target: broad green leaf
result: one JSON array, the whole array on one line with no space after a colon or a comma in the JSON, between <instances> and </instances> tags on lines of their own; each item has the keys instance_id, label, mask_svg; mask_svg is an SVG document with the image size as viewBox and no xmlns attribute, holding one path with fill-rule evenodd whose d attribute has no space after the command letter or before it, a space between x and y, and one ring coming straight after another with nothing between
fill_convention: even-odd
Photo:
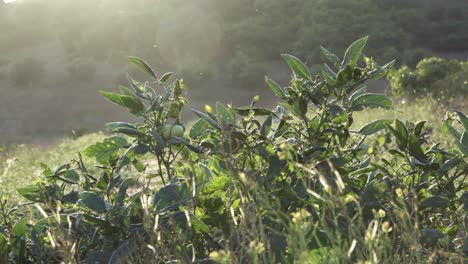
<instances>
[{"instance_id":1,"label":"broad green leaf","mask_svg":"<svg viewBox=\"0 0 468 264\"><path fill-rule=\"evenodd\" d=\"M267 118L262 125L261 128L260 132L262 136L267 137L271 130L272 124L273 116L268 116Z\"/></svg>"},{"instance_id":2,"label":"broad green leaf","mask_svg":"<svg viewBox=\"0 0 468 264\"><path fill-rule=\"evenodd\" d=\"M330 104L332 105L328 105L328 111L331 115L333 117L332 122L335 124L346 124L348 121L348 117L346 111L340 106L336 104Z\"/></svg>"},{"instance_id":3,"label":"broad green leaf","mask_svg":"<svg viewBox=\"0 0 468 264\"><path fill-rule=\"evenodd\" d=\"M438 173L443 174L447 173L450 170L455 167L459 164L461 160L460 160L459 156L456 156L452 158L444 162L444 163L437 171Z\"/></svg>"},{"instance_id":4,"label":"broad green leaf","mask_svg":"<svg viewBox=\"0 0 468 264\"><path fill-rule=\"evenodd\" d=\"M160 210L179 204L185 201L189 196L188 188L185 182L181 184L177 183L171 183L159 189L154 195L152 201L153 208Z\"/></svg>"},{"instance_id":5,"label":"broad green leaf","mask_svg":"<svg viewBox=\"0 0 468 264\"><path fill-rule=\"evenodd\" d=\"M129 112L137 116L139 116L145 112L145 107L141 100L137 97L135 96L123 95L115 93L100 91L101 94L108 100L116 104L124 107L128 109Z\"/></svg>"},{"instance_id":6,"label":"broad green leaf","mask_svg":"<svg viewBox=\"0 0 468 264\"><path fill-rule=\"evenodd\" d=\"M115 199L117 205L122 205L127 193L127 191L130 186L135 184L139 182L134 178L132 178L130 177L123 180L119 187L118 192Z\"/></svg>"},{"instance_id":7,"label":"broad green leaf","mask_svg":"<svg viewBox=\"0 0 468 264\"><path fill-rule=\"evenodd\" d=\"M18 193L28 200L34 202L44 202L45 198L45 188L39 185L30 185L25 187L19 188L17 188Z\"/></svg>"},{"instance_id":8,"label":"broad green leaf","mask_svg":"<svg viewBox=\"0 0 468 264\"><path fill-rule=\"evenodd\" d=\"M339 71L336 77L336 83L338 87L340 87L348 83L353 80L353 71L351 67L350 66L346 66L346 67Z\"/></svg>"},{"instance_id":9,"label":"broad green leaf","mask_svg":"<svg viewBox=\"0 0 468 264\"><path fill-rule=\"evenodd\" d=\"M312 103L319 107L323 104L325 100L323 98L321 90L322 87L318 86L316 86L310 90L307 91L307 94Z\"/></svg>"},{"instance_id":10,"label":"broad green leaf","mask_svg":"<svg viewBox=\"0 0 468 264\"><path fill-rule=\"evenodd\" d=\"M468 156L468 147L461 143L463 141L462 134L452 126L450 121L444 121L442 124L442 130L444 134L450 133L457 141L456 144L464 156Z\"/></svg>"},{"instance_id":11,"label":"broad green leaf","mask_svg":"<svg viewBox=\"0 0 468 264\"><path fill-rule=\"evenodd\" d=\"M128 81L130 85L133 89L136 92L132 93L134 97L136 95L141 97L146 98L146 96L144 96L144 94L146 90L144 84L140 83L135 80L128 74L126 76ZM127 95L129 94L127 93L126 93Z\"/></svg>"},{"instance_id":12,"label":"broad green leaf","mask_svg":"<svg viewBox=\"0 0 468 264\"><path fill-rule=\"evenodd\" d=\"M329 64L324 64L324 69L322 70L322 74L325 78L326 82L330 85L332 85L332 86L336 84L336 73L327 65Z\"/></svg>"},{"instance_id":13,"label":"broad green leaf","mask_svg":"<svg viewBox=\"0 0 468 264\"><path fill-rule=\"evenodd\" d=\"M464 113L459 111L455 111L455 112L458 116L461 123L465 129L466 130L468 130L468 118Z\"/></svg>"},{"instance_id":14,"label":"broad green leaf","mask_svg":"<svg viewBox=\"0 0 468 264\"><path fill-rule=\"evenodd\" d=\"M21 237L25 235L28 231L28 226L27 228L28 221L27 217L24 217L22 218L16 222L12 228L11 232L14 236Z\"/></svg>"},{"instance_id":15,"label":"broad green leaf","mask_svg":"<svg viewBox=\"0 0 468 264\"><path fill-rule=\"evenodd\" d=\"M311 80L311 76L308 67L301 61L297 58L291 55L287 54L280 55L284 58L291 69L296 76L306 80Z\"/></svg>"},{"instance_id":16,"label":"broad green leaf","mask_svg":"<svg viewBox=\"0 0 468 264\"><path fill-rule=\"evenodd\" d=\"M10 252L8 238L2 233L0 233L0 263L8 263L9 261L9 254Z\"/></svg>"},{"instance_id":17,"label":"broad green leaf","mask_svg":"<svg viewBox=\"0 0 468 264\"><path fill-rule=\"evenodd\" d=\"M329 67L329 65L325 63L324 65L324 69L326 73L331 77L329 78L335 79L337 74Z\"/></svg>"},{"instance_id":18,"label":"broad green leaf","mask_svg":"<svg viewBox=\"0 0 468 264\"><path fill-rule=\"evenodd\" d=\"M467 131L464 131L461 136L460 138L460 142L463 146L468 147L468 136Z\"/></svg>"},{"instance_id":19,"label":"broad green leaf","mask_svg":"<svg viewBox=\"0 0 468 264\"><path fill-rule=\"evenodd\" d=\"M137 57L129 56L129 60L134 64L144 71L146 73L153 78L157 80L158 79L152 68L144 61L141 59Z\"/></svg>"},{"instance_id":20,"label":"broad green leaf","mask_svg":"<svg viewBox=\"0 0 468 264\"><path fill-rule=\"evenodd\" d=\"M124 146L128 144L126 139L121 137L113 136L115 137L106 138L103 142L99 142L84 149L83 152L86 156L91 157L95 157L98 162L103 163L108 161L115 156L116 153Z\"/></svg>"},{"instance_id":21,"label":"broad green leaf","mask_svg":"<svg viewBox=\"0 0 468 264\"><path fill-rule=\"evenodd\" d=\"M365 94L367 90L367 86L364 86L360 88L353 93L352 93L348 99L348 102L352 102L359 96Z\"/></svg>"},{"instance_id":22,"label":"broad green leaf","mask_svg":"<svg viewBox=\"0 0 468 264\"><path fill-rule=\"evenodd\" d=\"M416 136L419 136L421 134L425 124L428 121L421 121L419 122L415 125L415 127L414 132Z\"/></svg>"},{"instance_id":23,"label":"broad green leaf","mask_svg":"<svg viewBox=\"0 0 468 264\"><path fill-rule=\"evenodd\" d=\"M246 106L248 107L243 107L235 108L236 113L240 115L245 116L249 115L252 110L254 114L256 116L266 116L273 115L274 117L278 117L275 113L270 110L265 108L255 107L250 107ZM282 101L280 104L283 103Z\"/></svg>"},{"instance_id":24,"label":"broad green leaf","mask_svg":"<svg viewBox=\"0 0 468 264\"><path fill-rule=\"evenodd\" d=\"M201 149L195 146L194 146L189 142L183 138L179 137L174 137L167 141L168 144L173 144L175 145L180 144L184 145L192 151L196 153L201 153L202 151Z\"/></svg>"},{"instance_id":25,"label":"broad green leaf","mask_svg":"<svg viewBox=\"0 0 468 264\"><path fill-rule=\"evenodd\" d=\"M79 182L80 180L80 175L75 171L77 170L69 170L64 173L64 174L60 176L61 179L69 183L73 183L75 184Z\"/></svg>"},{"instance_id":26,"label":"broad green leaf","mask_svg":"<svg viewBox=\"0 0 468 264\"><path fill-rule=\"evenodd\" d=\"M189 132L189 137L193 139L197 138L199 136L204 133L204 132L210 128L210 124L204 119L200 118L193 124Z\"/></svg>"},{"instance_id":27,"label":"broad green leaf","mask_svg":"<svg viewBox=\"0 0 468 264\"><path fill-rule=\"evenodd\" d=\"M136 129L132 128L120 127L113 129L112 132L123 134L124 134L131 137L141 137L145 135L145 134L141 132Z\"/></svg>"},{"instance_id":28,"label":"broad green leaf","mask_svg":"<svg viewBox=\"0 0 468 264\"><path fill-rule=\"evenodd\" d=\"M368 93L357 96L352 102L351 100L350 104L352 109L356 111L362 110L366 108L381 108L388 109L392 108L393 104L391 99L385 95L369 93Z\"/></svg>"},{"instance_id":29,"label":"broad green leaf","mask_svg":"<svg viewBox=\"0 0 468 264\"><path fill-rule=\"evenodd\" d=\"M408 132L406 127L400 120L396 119L395 120L395 128L397 143L400 149L402 150L406 149L406 147L408 143Z\"/></svg>"},{"instance_id":30,"label":"broad green leaf","mask_svg":"<svg viewBox=\"0 0 468 264\"><path fill-rule=\"evenodd\" d=\"M192 110L196 115L205 120L212 126L219 130L222 130L222 128L217 122L207 115L199 111L192 109Z\"/></svg>"},{"instance_id":31,"label":"broad green leaf","mask_svg":"<svg viewBox=\"0 0 468 264\"><path fill-rule=\"evenodd\" d=\"M123 128L127 128L136 130L137 128L133 125L129 123L123 122L111 122L113 123L108 123L105 125L112 129Z\"/></svg>"},{"instance_id":32,"label":"broad green leaf","mask_svg":"<svg viewBox=\"0 0 468 264\"><path fill-rule=\"evenodd\" d=\"M153 149L157 152L158 152L165 148L166 146L164 139L161 136L157 131L158 130L153 130L151 133L154 139L156 140L157 144L155 148Z\"/></svg>"},{"instance_id":33,"label":"broad green leaf","mask_svg":"<svg viewBox=\"0 0 468 264\"><path fill-rule=\"evenodd\" d=\"M336 55L329 51L325 48L321 46L321 48L322 52L329 61L332 62L335 67L338 67L340 64L340 60Z\"/></svg>"},{"instance_id":34,"label":"broad green leaf","mask_svg":"<svg viewBox=\"0 0 468 264\"><path fill-rule=\"evenodd\" d=\"M10 247L13 254L17 263L26 263L26 243L28 235L28 228L27 226L28 222L26 217L22 218L16 222L12 229L12 234L10 238Z\"/></svg>"},{"instance_id":35,"label":"broad green leaf","mask_svg":"<svg viewBox=\"0 0 468 264\"><path fill-rule=\"evenodd\" d=\"M223 126L231 124L235 124L235 113L233 113L222 104L223 103L218 102L216 103L217 119L218 123L222 124Z\"/></svg>"},{"instance_id":36,"label":"broad green leaf","mask_svg":"<svg viewBox=\"0 0 468 264\"><path fill-rule=\"evenodd\" d=\"M79 197L80 199L78 203L98 213L102 213L106 212L106 204L104 200L99 196L96 193L88 191L84 191L79 193Z\"/></svg>"},{"instance_id":37,"label":"broad green leaf","mask_svg":"<svg viewBox=\"0 0 468 264\"><path fill-rule=\"evenodd\" d=\"M277 96L281 99L287 99L287 96L285 92L276 82L269 78L270 77L265 76L265 81L276 96Z\"/></svg>"},{"instance_id":38,"label":"broad green leaf","mask_svg":"<svg viewBox=\"0 0 468 264\"><path fill-rule=\"evenodd\" d=\"M124 96L129 96L127 95L123 95L115 93L108 92L102 91L99 92L108 100L116 104L122 105L121 97Z\"/></svg>"},{"instance_id":39,"label":"broad green leaf","mask_svg":"<svg viewBox=\"0 0 468 264\"><path fill-rule=\"evenodd\" d=\"M134 96L134 93L128 88L123 86L119 86L119 88L118 88L120 93L123 95L132 96Z\"/></svg>"},{"instance_id":40,"label":"broad green leaf","mask_svg":"<svg viewBox=\"0 0 468 264\"><path fill-rule=\"evenodd\" d=\"M164 83L171 77L173 73L171 72L167 72L169 73L166 73L161 77L159 81L160 83Z\"/></svg>"},{"instance_id":41,"label":"broad green leaf","mask_svg":"<svg viewBox=\"0 0 468 264\"><path fill-rule=\"evenodd\" d=\"M408 137L408 149L409 153L419 161L425 163L427 163L428 162L425 154L424 153L418 140L414 134L413 134Z\"/></svg>"},{"instance_id":42,"label":"broad green leaf","mask_svg":"<svg viewBox=\"0 0 468 264\"><path fill-rule=\"evenodd\" d=\"M194 215L192 214L194 213L190 213L190 219L192 227L195 231L195 232L200 233L207 233L210 231L210 227L208 226Z\"/></svg>"},{"instance_id":43,"label":"broad green leaf","mask_svg":"<svg viewBox=\"0 0 468 264\"><path fill-rule=\"evenodd\" d=\"M353 69L356 64L356 63L360 56L364 47L366 44L368 37L369 36L366 36L356 41L349 46L345 53L344 58L342 64L343 67L349 66Z\"/></svg>"},{"instance_id":44,"label":"broad green leaf","mask_svg":"<svg viewBox=\"0 0 468 264\"><path fill-rule=\"evenodd\" d=\"M358 130L358 133L364 135L371 135L381 130L385 129L385 124L390 124L391 121L389 120L375 120L375 121L368 123Z\"/></svg>"},{"instance_id":45,"label":"broad green leaf","mask_svg":"<svg viewBox=\"0 0 468 264\"><path fill-rule=\"evenodd\" d=\"M208 194L210 194L216 191L221 190L222 190L229 185L230 185L231 181L230 180L227 176L220 176L216 177L206 185L204 190L202 191Z\"/></svg>"},{"instance_id":46,"label":"broad green leaf","mask_svg":"<svg viewBox=\"0 0 468 264\"><path fill-rule=\"evenodd\" d=\"M279 102L278 105L289 111L297 116L301 116L301 110L298 102L296 101L292 104L294 105L291 105L285 102Z\"/></svg>"}]
</instances>

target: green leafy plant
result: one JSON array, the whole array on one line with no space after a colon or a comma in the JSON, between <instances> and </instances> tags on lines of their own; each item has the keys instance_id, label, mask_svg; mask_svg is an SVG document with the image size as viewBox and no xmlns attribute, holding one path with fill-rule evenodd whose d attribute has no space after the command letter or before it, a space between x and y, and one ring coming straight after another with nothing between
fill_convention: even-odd
<instances>
[{"instance_id":1,"label":"green leafy plant","mask_svg":"<svg viewBox=\"0 0 468 264\"><path fill-rule=\"evenodd\" d=\"M430 142L423 121L415 124L398 120L373 120L356 131L350 129L353 122L353 113L369 108L393 108L392 100L386 96L367 92L363 84L366 80L383 78L394 62L379 66L374 59L361 56L367 40L366 36L351 44L341 59L327 49L321 48L329 62L324 65L321 75L312 76L307 65L295 56L287 54L281 56L292 70L292 81L284 88L270 78L265 78L267 85L279 99L276 109L257 107L258 97L254 97L250 105L241 107L216 103L214 107L206 106L204 111L192 110L198 119L186 132L180 114L187 102L183 96L186 87L180 78L170 82L171 72L160 76L144 61L136 57L130 57L131 61L150 77L151 81L141 83L129 77L130 88L120 86L118 92L100 92L108 101L125 108L141 120L137 123L115 122L107 124L114 134L102 141L85 148L81 153L95 159L99 165L91 168L84 163L81 156L53 170L42 163L42 177L30 185L18 189L19 194L37 206L30 217L16 217L12 231L1 232L12 252L8 258L17 262L56 262L67 260L104 263L129 262L144 263L185 262L251 263L300 262L312 260L319 262L357 262L366 260L403 263L424 261L436 258L442 261L455 258L462 259L461 246L454 243L466 229L467 163L466 117L460 112L448 114L444 124L445 130L458 140L458 149L445 150ZM374 144L375 137L385 137L378 146Z\"/></svg>"}]
</instances>

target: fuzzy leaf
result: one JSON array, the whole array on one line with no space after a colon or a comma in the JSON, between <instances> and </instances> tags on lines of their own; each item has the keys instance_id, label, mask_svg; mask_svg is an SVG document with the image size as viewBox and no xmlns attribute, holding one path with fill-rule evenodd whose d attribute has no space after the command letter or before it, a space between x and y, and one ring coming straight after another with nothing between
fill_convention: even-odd
<instances>
[{"instance_id":1,"label":"fuzzy leaf","mask_svg":"<svg viewBox=\"0 0 468 264\"><path fill-rule=\"evenodd\" d=\"M270 77L265 76L265 81L276 96L277 96L281 99L287 99L287 96L285 92L276 82L269 78Z\"/></svg>"},{"instance_id":2,"label":"fuzzy leaf","mask_svg":"<svg viewBox=\"0 0 468 264\"><path fill-rule=\"evenodd\" d=\"M98 213L104 213L106 210L106 204L104 200L99 196L95 193L87 191L85 191L79 193L80 201L79 199L78 203Z\"/></svg>"},{"instance_id":3,"label":"fuzzy leaf","mask_svg":"<svg viewBox=\"0 0 468 264\"><path fill-rule=\"evenodd\" d=\"M144 71L146 73L153 78L157 80L158 79L152 68L144 61L141 59L137 57L129 56L129 60L134 64Z\"/></svg>"},{"instance_id":4,"label":"fuzzy leaf","mask_svg":"<svg viewBox=\"0 0 468 264\"><path fill-rule=\"evenodd\" d=\"M374 121L369 123L360 128L358 132L359 133L363 135L371 135L377 132L386 128L385 124L390 124L391 121L389 120L376 120Z\"/></svg>"},{"instance_id":5,"label":"fuzzy leaf","mask_svg":"<svg viewBox=\"0 0 468 264\"><path fill-rule=\"evenodd\" d=\"M344 66L342 67L350 66L351 68L355 68L354 67L362 52L362 51L366 44L368 37L369 36L366 36L356 41L349 46L345 53L342 65Z\"/></svg>"},{"instance_id":6,"label":"fuzzy leaf","mask_svg":"<svg viewBox=\"0 0 468 264\"><path fill-rule=\"evenodd\" d=\"M291 55L287 54L280 55L284 58L291 69L296 76L306 80L311 80L311 76L309 70L305 64L297 58Z\"/></svg>"},{"instance_id":7,"label":"fuzzy leaf","mask_svg":"<svg viewBox=\"0 0 468 264\"><path fill-rule=\"evenodd\" d=\"M115 137L106 138L103 142L99 142L84 149L83 152L86 156L91 157L95 157L98 162L103 163L108 161L124 146L128 144L126 139L121 137L113 136Z\"/></svg>"}]
</instances>

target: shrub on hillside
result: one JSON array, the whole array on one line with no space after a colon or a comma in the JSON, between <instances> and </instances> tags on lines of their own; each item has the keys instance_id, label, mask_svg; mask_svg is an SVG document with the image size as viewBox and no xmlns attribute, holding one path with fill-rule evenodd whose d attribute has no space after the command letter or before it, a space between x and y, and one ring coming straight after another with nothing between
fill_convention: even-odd
<instances>
[{"instance_id":1,"label":"shrub on hillside","mask_svg":"<svg viewBox=\"0 0 468 264\"><path fill-rule=\"evenodd\" d=\"M43 80L46 74L46 70L43 62L35 58L30 57L19 61L14 62L11 68L10 73L10 78L18 85L30 85L35 84Z\"/></svg>"},{"instance_id":2,"label":"shrub on hillside","mask_svg":"<svg viewBox=\"0 0 468 264\"><path fill-rule=\"evenodd\" d=\"M466 95L466 84L467 78L466 71L468 63L455 60L446 59L435 57L431 57L420 60L414 70L405 65L398 69L391 70L387 77L393 92L397 96L415 96L419 97L428 95L453 97L459 95Z\"/></svg>"}]
</instances>

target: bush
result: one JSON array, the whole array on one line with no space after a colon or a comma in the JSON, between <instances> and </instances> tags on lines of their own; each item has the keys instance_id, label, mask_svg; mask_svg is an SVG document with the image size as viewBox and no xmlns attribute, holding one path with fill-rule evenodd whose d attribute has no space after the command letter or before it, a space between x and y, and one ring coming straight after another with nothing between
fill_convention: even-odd
<instances>
[{"instance_id":1,"label":"bush","mask_svg":"<svg viewBox=\"0 0 468 264\"><path fill-rule=\"evenodd\" d=\"M46 70L44 64L39 60L35 58L30 57L13 63L10 73L10 78L18 85L32 85L42 81L46 74Z\"/></svg>"},{"instance_id":2,"label":"bush","mask_svg":"<svg viewBox=\"0 0 468 264\"><path fill-rule=\"evenodd\" d=\"M452 95L455 97L458 95L459 99L465 99L468 94L468 63L465 63L461 70L440 80L435 81L432 86L435 91L445 91L449 96Z\"/></svg>"},{"instance_id":3,"label":"bush","mask_svg":"<svg viewBox=\"0 0 468 264\"><path fill-rule=\"evenodd\" d=\"M322 70L322 75L314 78L303 62L291 55L282 55L294 74L289 85L283 88L268 77L266 82L279 101L278 106L271 110L255 106L259 98L254 98L249 106L237 107L217 103L215 109L207 106L204 111L193 110L198 119L186 133L180 117L181 110L188 102L181 95L186 86L179 78L169 83L170 73L158 77L148 63L132 56L130 60L151 77L151 82L143 83L130 79L132 90L120 86L118 93L100 92L110 102L123 107L142 120L137 123L115 122L107 124L114 134L84 149L82 153L101 165L89 167L80 156L55 169L41 163L42 177L29 185L17 189L20 194L35 205L29 209L40 212L24 214L3 195L0 201L0 254L2 262L22 262L151 263L179 262L220 263L358 263L366 261L389 263L424 263L435 258L441 262L462 261L464 253L460 244L455 242L464 231L464 214L468 205L466 187L468 145L465 136L468 125L468 118L461 112L448 113L443 123L444 130L460 142L455 149L444 149L430 143L424 121L415 124L398 120L374 120L355 131L350 130L354 113L367 108L393 108L392 100L384 95L368 93L362 83L369 79L379 79L387 73L393 62L380 66L367 57L362 64L359 58L368 38L361 38L348 48L342 60L327 50L323 51L331 63Z\"/></svg>"},{"instance_id":4,"label":"bush","mask_svg":"<svg viewBox=\"0 0 468 264\"><path fill-rule=\"evenodd\" d=\"M68 72L71 79L79 81L90 81L94 79L96 74L96 66L93 60L88 58L77 58L73 60L72 60L70 64L68 66Z\"/></svg>"},{"instance_id":5,"label":"bush","mask_svg":"<svg viewBox=\"0 0 468 264\"><path fill-rule=\"evenodd\" d=\"M466 88L464 82L466 79L466 62L462 62L454 60L449 60L436 57L421 59L414 70L407 66L403 66L399 69L390 71L388 78L392 90L396 96L417 96L419 97L428 95L452 97L459 95L466 95Z\"/></svg>"}]
</instances>

